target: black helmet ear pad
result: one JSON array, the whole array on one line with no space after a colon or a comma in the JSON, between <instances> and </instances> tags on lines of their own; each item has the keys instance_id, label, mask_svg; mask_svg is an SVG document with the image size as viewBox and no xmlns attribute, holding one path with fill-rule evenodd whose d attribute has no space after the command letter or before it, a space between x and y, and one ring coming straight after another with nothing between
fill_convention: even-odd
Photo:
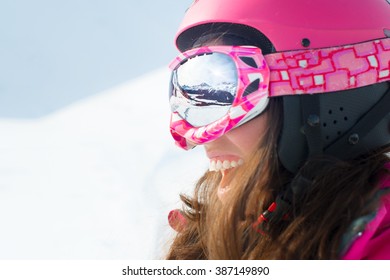
<instances>
[{"instance_id":1,"label":"black helmet ear pad","mask_svg":"<svg viewBox=\"0 0 390 280\"><path fill-rule=\"evenodd\" d=\"M312 95L294 95L282 97L283 101L283 125L278 144L278 152L280 161L290 172L295 173L309 157L321 154L330 155L343 160L351 159L375 149L390 144L390 84L385 82L351 90L320 94Z\"/></svg>"}]
</instances>

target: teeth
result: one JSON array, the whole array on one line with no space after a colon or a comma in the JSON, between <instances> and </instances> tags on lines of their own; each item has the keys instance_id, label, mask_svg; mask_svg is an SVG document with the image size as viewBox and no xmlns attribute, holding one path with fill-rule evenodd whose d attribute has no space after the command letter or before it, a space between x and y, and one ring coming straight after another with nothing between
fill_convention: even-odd
<instances>
[{"instance_id":1,"label":"teeth","mask_svg":"<svg viewBox=\"0 0 390 280\"><path fill-rule=\"evenodd\" d=\"M226 161L223 161L222 165L223 169L227 169L231 168L231 163L229 161L225 160Z\"/></svg>"},{"instance_id":2,"label":"teeth","mask_svg":"<svg viewBox=\"0 0 390 280\"><path fill-rule=\"evenodd\" d=\"M228 169L237 167L243 164L245 162L241 159L237 161L232 161L224 160L223 162L220 160L211 160L210 163L209 167L209 171L213 171L217 172L222 171Z\"/></svg>"},{"instance_id":3,"label":"teeth","mask_svg":"<svg viewBox=\"0 0 390 280\"><path fill-rule=\"evenodd\" d=\"M211 161L209 167L209 171L216 171L216 162L215 161Z\"/></svg>"}]
</instances>

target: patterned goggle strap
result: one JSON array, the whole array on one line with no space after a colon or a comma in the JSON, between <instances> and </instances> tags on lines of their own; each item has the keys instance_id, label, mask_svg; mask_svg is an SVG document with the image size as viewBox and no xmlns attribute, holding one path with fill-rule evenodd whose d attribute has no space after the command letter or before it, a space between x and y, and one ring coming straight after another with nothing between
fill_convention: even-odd
<instances>
[{"instance_id":1,"label":"patterned goggle strap","mask_svg":"<svg viewBox=\"0 0 390 280\"><path fill-rule=\"evenodd\" d=\"M264 56L270 69L269 97L278 96L300 94L312 94L347 90L387 81L390 81L390 38L385 38L352 45L319 49L294 51L269 54Z\"/></svg>"}]
</instances>

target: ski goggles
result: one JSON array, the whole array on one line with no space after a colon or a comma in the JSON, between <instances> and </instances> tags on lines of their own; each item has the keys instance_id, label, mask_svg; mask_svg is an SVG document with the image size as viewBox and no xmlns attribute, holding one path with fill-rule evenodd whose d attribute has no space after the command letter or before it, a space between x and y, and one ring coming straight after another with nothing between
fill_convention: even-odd
<instances>
[{"instance_id":1,"label":"ski goggles","mask_svg":"<svg viewBox=\"0 0 390 280\"><path fill-rule=\"evenodd\" d=\"M169 100L172 113L170 127L171 133L177 145L185 149L190 149L197 145L207 143L216 139L234 128L239 126L259 115L265 110L271 97L290 95L313 94L347 90L390 80L390 37L358 44L320 49L301 50L269 54L263 56L259 48L250 46L207 46L188 50L177 57L170 65L172 72L169 93Z\"/></svg>"}]
</instances>

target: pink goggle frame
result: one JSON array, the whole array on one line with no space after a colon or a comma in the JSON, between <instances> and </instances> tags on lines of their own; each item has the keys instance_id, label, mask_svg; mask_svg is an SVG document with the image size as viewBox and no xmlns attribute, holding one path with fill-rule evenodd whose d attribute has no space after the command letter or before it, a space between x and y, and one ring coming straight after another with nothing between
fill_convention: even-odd
<instances>
[{"instance_id":1,"label":"pink goggle frame","mask_svg":"<svg viewBox=\"0 0 390 280\"><path fill-rule=\"evenodd\" d=\"M216 139L232 129L248 121L265 110L270 97L289 95L314 94L348 90L386 81L390 81L390 38L386 38L357 44L320 49L314 49L274 53L263 56L259 48L244 46L210 46L192 49L181 54L170 64L171 71L175 71L188 59L210 53L219 53L226 54L234 61L238 75L236 92L234 100L226 115L211 123L197 127L192 125L183 118L174 110L172 111L170 127L172 135L177 145L184 149L189 149L199 144L203 144ZM258 89L247 95L244 94L247 87L256 79L259 79ZM256 62L256 66L248 62L248 58Z\"/></svg>"}]
</instances>

